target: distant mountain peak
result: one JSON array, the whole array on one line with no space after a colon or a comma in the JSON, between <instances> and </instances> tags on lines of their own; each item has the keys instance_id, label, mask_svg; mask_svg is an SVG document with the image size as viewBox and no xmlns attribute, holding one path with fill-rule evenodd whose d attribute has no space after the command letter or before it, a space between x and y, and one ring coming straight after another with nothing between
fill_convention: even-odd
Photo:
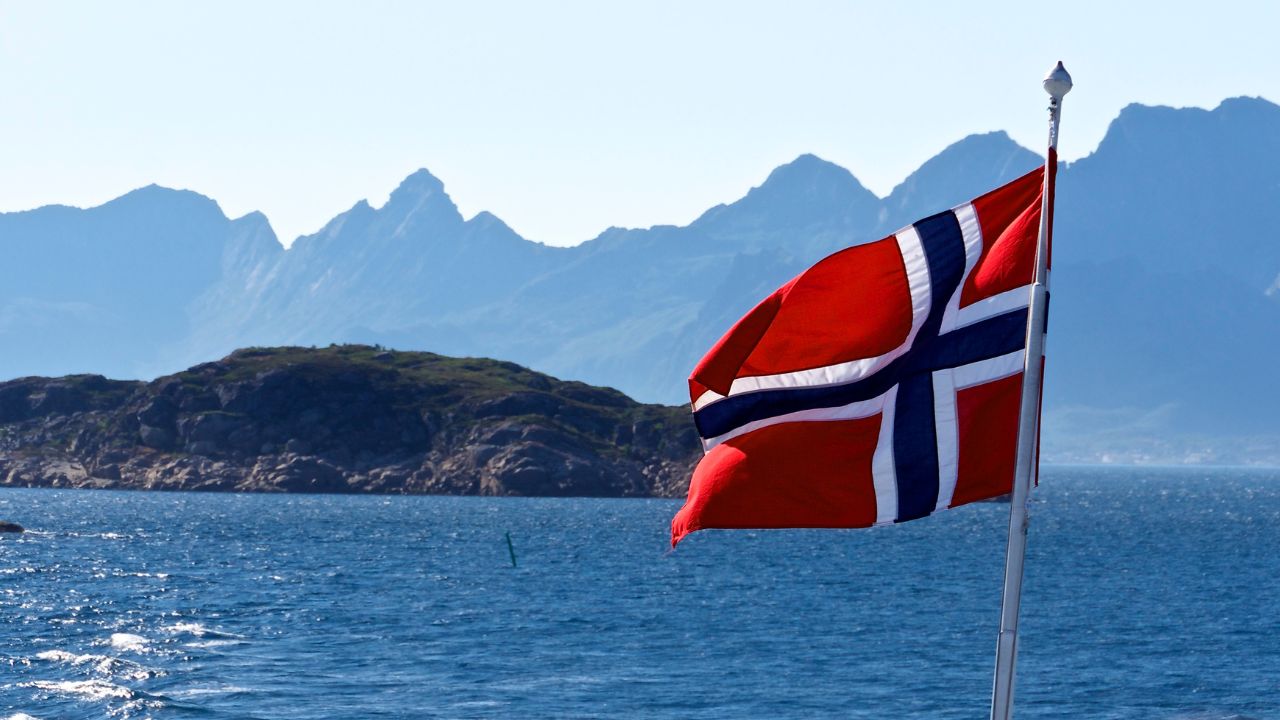
<instances>
[{"instance_id":1,"label":"distant mountain peak","mask_svg":"<svg viewBox=\"0 0 1280 720\"><path fill-rule=\"evenodd\" d=\"M843 170L840 166L832 162L826 160L812 153L802 153L793 160L778 167L774 171L790 168L833 168Z\"/></svg>"},{"instance_id":2,"label":"distant mountain peak","mask_svg":"<svg viewBox=\"0 0 1280 720\"><path fill-rule=\"evenodd\" d=\"M1237 96L1222 100L1213 111L1234 111L1239 110L1260 111L1273 114L1280 113L1280 106L1260 96Z\"/></svg>"},{"instance_id":3,"label":"distant mountain peak","mask_svg":"<svg viewBox=\"0 0 1280 720\"><path fill-rule=\"evenodd\" d=\"M1099 148L1108 141L1127 134L1158 132L1174 126L1184 126L1188 124L1202 121L1224 107L1222 103L1213 111L1199 107L1175 107L1167 105L1150 105L1136 102L1125 105L1111 122Z\"/></svg>"},{"instance_id":4,"label":"distant mountain peak","mask_svg":"<svg viewBox=\"0 0 1280 720\"><path fill-rule=\"evenodd\" d=\"M270 238L274 243L279 244L277 236L266 215L260 211L252 211L231 221L232 226L239 231L266 236Z\"/></svg>"},{"instance_id":5,"label":"distant mountain peak","mask_svg":"<svg viewBox=\"0 0 1280 720\"><path fill-rule=\"evenodd\" d=\"M1021 148L1004 130L996 130L983 133L976 133L968 135L943 149L939 155L944 155L950 152L952 153L971 148Z\"/></svg>"},{"instance_id":6,"label":"distant mountain peak","mask_svg":"<svg viewBox=\"0 0 1280 720\"><path fill-rule=\"evenodd\" d=\"M493 227L502 229L509 232L513 232L505 222L489 211L480 211L466 222L470 225L478 227Z\"/></svg>"},{"instance_id":7,"label":"distant mountain peak","mask_svg":"<svg viewBox=\"0 0 1280 720\"><path fill-rule=\"evenodd\" d=\"M855 193L866 190L850 171L836 164L806 152L793 160L774 169L760 186L752 191L773 192L807 191L819 188L830 188Z\"/></svg>"},{"instance_id":8,"label":"distant mountain peak","mask_svg":"<svg viewBox=\"0 0 1280 720\"><path fill-rule=\"evenodd\" d=\"M885 203L885 214L881 224L883 230L892 230L920 216L944 210L1001 185L1028 172L1044 161L1040 156L1018 144L1004 130L970 135L948 146L910 175L891 192Z\"/></svg>"},{"instance_id":9,"label":"distant mountain peak","mask_svg":"<svg viewBox=\"0 0 1280 720\"><path fill-rule=\"evenodd\" d=\"M949 145L922 165L913 175L925 170L930 167L957 161L967 161L1012 155L1038 155L1017 143L1003 129L984 133L971 134Z\"/></svg>"},{"instance_id":10,"label":"distant mountain peak","mask_svg":"<svg viewBox=\"0 0 1280 720\"><path fill-rule=\"evenodd\" d=\"M1164 105L1147 105L1140 103L1131 103L1122 108L1116 119L1112 121L1112 126L1124 126L1136 122L1165 121L1194 121L1210 117L1228 117L1261 116L1273 120L1280 115L1280 106L1264 98L1255 96L1240 96L1224 99L1212 110L1196 107L1175 107Z\"/></svg>"},{"instance_id":11,"label":"distant mountain peak","mask_svg":"<svg viewBox=\"0 0 1280 720\"><path fill-rule=\"evenodd\" d=\"M1256 157L1263 146L1278 147L1274 128L1280 120L1280 106L1260 97L1236 97L1223 100L1212 110L1196 107L1177 107L1132 103L1124 107L1110 124L1102 141L1091 156L1111 156L1113 162L1128 163L1139 162L1132 153L1146 156L1155 153L1198 151L1213 153L1228 151Z\"/></svg>"},{"instance_id":12,"label":"distant mountain peak","mask_svg":"<svg viewBox=\"0 0 1280 720\"><path fill-rule=\"evenodd\" d=\"M1253 114L1260 113L1275 116L1280 113L1280 106L1260 96L1238 96L1224 99L1212 109L1191 106L1187 107L1177 107L1166 105L1150 105L1136 102L1130 103L1122 108L1117 117L1112 121L1112 125L1121 125L1138 121L1145 121L1157 118L1177 118L1182 120L1200 118L1211 115L1233 115L1243 113Z\"/></svg>"},{"instance_id":13,"label":"distant mountain peak","mask_svg":"<svg viewBox=\"0 0 1280 720\"><path fill-rule=\"evenodd\" d=\"M108 202L107 204L127 199L147 199L160 198L165 199L178 198L195 199L211 203L216 203L210 198L193 190L171 188L154 183L132 190L117 198Z\"/></svg>"},{"instance_id":14,"label":"distant mountain peak","mask_svg":"<svg viewBox=\"0 0 1280 720\"><path fill-rule=\"evenodd\" d=\"M423 167L407 176L391 194L391 202L395 202L398 197L410 196L419 197L436 193L444 193L444 183Z\"/></svg>"},{"instance_id":15,"label":"distant mountain peak","mask_svg":"<svg viewBox=\"0 0 1280 720\"><path fill-rule=\"evenodd\" d=\"M233 222L242 224L255 226L255 227L264 225L270 228L270 222L266 215L260 211L255 210L249 212L242 216L233 219Z\"/></svg>"},{"instance_id":16,"label":"distant mountain peak","mask_svg":"<svg viewBox=\"0 0 1280 720\"><path fill-rule=\"evenodd\" d=\"M223 258L224 270L235 267L252 268L253 264L267 258L274 258L285 251L267 217L262 212L253 211L231 221L232 239Z\"/></svg>"},{"instance_id":17,"label":"distant mountain peak","mask_svg":"<svg viewBox=\"0 0 1280 720\"><path fill-rule=\"evenodd\" d=\"M508 240L515 240L521 243L527 243L532 242L523 238L500 218L488 211L481 211L464 222L465 227L474 235L493 237L502 237Z\"/></svg>"},{"instance_id":18,"label":"distant mountain peak","mask_svg":"<svg viewBox=\"0 0 1280 720\"><path fill-rule=\"evenodd\" d=\"M413 218L431 224L444 223L450 225L460 225L463 220L451 198L445 191L443 183L426 169L420 169L407 176L391 194L387 203L377 211L381 214L406 220Z\"/></svg>"},{"instance_id":19,"label":"distant mountain peak","mask_svg":"<svg viewBox=\"0 0 1280 720\"><path fill-rule=\"evenodd\" d=\"M195 191L170 188L153 183L146 186L133 190L102 205L91 209L111 213L121 212L154 214L159 208L187 208L208 219L227 220L219 204L211 198Z\"/></svg>"},{"instance_id":20,"label":"distant mountain peak","mask_svg":"<svg viewBox=\"0 0 1280 720\"><path fill-rule=\"evenodd\" d=\"M761 185L753 188L742 198L730 204L716 206L705 213L692 224L716 232L735 232L749 227L792 231L836 218L838 224L857 224L863 222L874 222L881 200L862 185L847 169L807 152L773 170Z\"/></svg>"}]
</instances>

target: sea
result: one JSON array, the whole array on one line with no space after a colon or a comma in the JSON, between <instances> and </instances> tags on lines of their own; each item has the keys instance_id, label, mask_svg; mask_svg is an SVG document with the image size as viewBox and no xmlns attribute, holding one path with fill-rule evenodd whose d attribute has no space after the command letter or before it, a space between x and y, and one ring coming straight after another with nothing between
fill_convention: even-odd
<instances>
[{"instance_id":1,"label":"sea","mask_svg":"<svg viewBox=\"0 0 1280 720\"><path fill-rule=\"evenodd\" d=\"M84 718L982 718L988 716L1009 505L976 504L901 525L864 530L702 531L669 550L668 528L678 500L214 494L74 490L0 489L0 518L24 524L28 533L0 536L0 718L50 720ZM1280 719L1280 471L1230 468L1046 467L1032 505L1016 692L1018 718Z\"/></svg>"}]
</instances>

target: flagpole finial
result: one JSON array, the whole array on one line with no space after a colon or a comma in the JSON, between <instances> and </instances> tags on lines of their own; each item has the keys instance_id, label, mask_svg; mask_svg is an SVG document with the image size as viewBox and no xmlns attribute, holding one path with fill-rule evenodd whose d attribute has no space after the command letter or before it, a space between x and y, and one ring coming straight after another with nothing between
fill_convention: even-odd
<instances>
[{"instance_id":1,"label":"flagpole finial","mask_svg":"<svg viewBox=\"0 0 1280 720\"><path fill-rule=\"evenodd\" d=\"M1043 82L1043 86L1046 92L1056 101L1060 101L1072 88L1072 79L1060 60L1056 65L1046 76Z\"/></svg>"}]
</instances>

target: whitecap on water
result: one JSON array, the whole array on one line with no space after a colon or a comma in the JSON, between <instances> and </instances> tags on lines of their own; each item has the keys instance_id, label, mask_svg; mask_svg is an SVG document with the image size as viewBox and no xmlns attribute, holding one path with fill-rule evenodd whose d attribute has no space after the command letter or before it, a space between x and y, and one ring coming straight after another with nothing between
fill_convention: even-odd
<instances>
[{"instance_id":1,"label":"whitecap on water","mask_svg":"<svg viewBox=\"0 0 1280 720\"><path fill-rule=\"evenodd\" d=\"M244 693L252 692L249 688L233 685L221 685L219 686L212 686L196 687L178 690L174 690L167 693L170 698L188 700L194 698L213 695Z\"/></svg>"},{"instance_id":2,"label":"whitecap on water","mask_svg":"<svg viewBox=\"0 0 1280 720\"><path fill-rule=\"evenodd\" d=\"M134 692L125 687L101 680L93 680L69 681L48 681L40 680L19 684L19 687L26 687L63 694L73 695L92 700L123 699L128 700L135 698Z\"/></svg>"},{"instance_id":3,"label":"whitecap on water","mask_svg":"<svg viewBox=\"0 0 1280 720\"><path fill-rule=\"evenodd\" d=\"M77 654L62 650L51 650L38 653L35 657L40 660L63 663L75 666L90 666L97 674L114 678L133 680L141 680L165 674L142 666L130 661L101 654Z\"/></svg>"},{"instance_id":4,"label":"whitecap on water","mask_svg":"<svg viewBox=\"0 0 1280 720\"><path fill-rule=\"evenodd\" d=\"M147 578L166 579L170 577L169 573L159 572L155 573L139 571L140 572L132 572L119 570L115 572L114 576L119 577L130 577Z\"/></svg>"},{"instance_id":5,"label":"whitecap on water","mask_svg":"<svg viewBox=\"0 0 1280 720\"><path fill-rule=\"evenodd\" d=\"M213 629L196 622L180 622L172 625L166 626L160 629L173 634L188 634L200 638L237 639L244 637L236 634Z\"/></svg>"},{"instance_id":6,"label":"whitecap on water","mask_svg":"<svg viewBox=\"0 0 1280 720\"><path fill-rule=\"evenodd\" d=\"M40 720L40 719L25 713L21 712L17 712L7 717L5 720Z\"/></svg>"},{"instance_id":7,"label":"whitecap on water","mask_svg":"<svg viewBox=\"0 0 1280 720\"><path fill-rule=\"evenodd\" d=\"M96 701L109 703L106 716L127 718L132 717L135 712L162 708L164 703L144 693L138 693L126 687L101 680L65 681L52 681L39 680L31 682L19 683L18 687L31 688L51 693L73 696L81 700ZM10 719L30 716L19 714Z\"/></svg>"},{"instance_id":8,"label":"whitecap on water","mask_svg":"<svg viewBox=\"0 0 1280 720\"><path fill-rule=\"evenodd\" d=\"M195 641L184 644L184 647L195 649L206 649L243 644L245 641L237 639L215 639L211 640L205 640Z\"/></svg>"},{"instance_id":9,"label":"whitecap on water","mask_svg":"<svg viewBox=\"0 0 1280 720\"><path fill-rule=\"evenodd\" d=\"M190 622L180 622L161 628L172 633L187 633L199 636L203 634L209 630L200 623Z\"/></svg>"},{"instance_id":10,"label":"whitecap on water","mask_svg":"<svg viewBox=\"0 0 1280 720\"><path fill-rule=\"evenodd\" d=\"M95 657L100 657L102 656L82 655L77 655L73 653L61 650L51 650L38 653L35 658L43 660L66 662L73 664L79 664L84 660Z\"/></svg>"},{"instance_id":11,"label":"whitecap on water","mask_svg":"<svg viewBox=\"0 0 1280 720\"><path fill-rule=\"evenodd\" d=\"M129 633L113 633L110 637L110 645L118 649L123 650L137 652L145 652L149 650L149 646L150 640L142 636Z\"/></svg>"}]
</instances>

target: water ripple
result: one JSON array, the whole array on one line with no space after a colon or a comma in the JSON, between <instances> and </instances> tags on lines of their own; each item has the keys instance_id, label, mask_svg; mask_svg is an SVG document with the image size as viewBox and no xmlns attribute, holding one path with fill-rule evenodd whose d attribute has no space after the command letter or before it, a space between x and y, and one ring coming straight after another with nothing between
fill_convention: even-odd
<instances>
[{"instance_id":1,"label":"water ripple","mask_svg":"<svg viewBox=\"0 0 1280 720\"><path fill-rule=\"evenodd\" d=\"M593 718L891 717L947 720L985 716L1001 576L1007 507L986 504L895 527L858 531L703 532L667 553L666 528L676 501L235 495L0 489L7 514L37 530L0 544L0 702L10 720L224 717L293 720L336 717ZM1280 554L1271 549L1280 530L1280 474L1264 471L1058 468L1046 471L1033 508L1018 682L1019 719L1249 720L1280 717ZM521 562L512 569L504 536L509 532Z\"/></svg>"}]
</instances>

